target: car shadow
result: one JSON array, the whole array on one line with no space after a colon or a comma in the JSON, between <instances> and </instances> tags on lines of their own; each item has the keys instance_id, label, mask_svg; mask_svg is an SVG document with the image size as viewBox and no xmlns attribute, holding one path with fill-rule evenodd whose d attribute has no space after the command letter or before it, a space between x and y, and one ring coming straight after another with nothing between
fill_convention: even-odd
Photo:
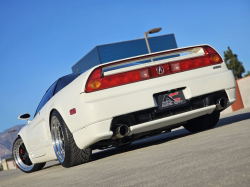
<instances>
[{"instance_id":1,"label":"car shadow","mask_svg":"<svg viewBox=\"0 0 250 187\"><path fill-rule=\"evenodd\" d=\"M168 133L161 134L156 136L141 140L137 141L126 147L120 148L112 148L93 153L91 161L95 161L101 159L118 154L135 150L160 144L180 138L191 135L193 134L189 132L183 128L181 128ZM250 114L248 111L247 113L237 114L233 116L225 117L220 119L218 123L214 128L214 129L222 127L228 125L230 125L237 122L245 120L250 119ZM212 130L214 130L213 129L209 129Z\"/></svg>"},{"instance_id":2,"label":"car shadow","mask_svg":"<svg viewBox=\"0 0 250 187\"><path fill-rule=\"evenodd\" d=\"M250 119L250 112L245 113L239 114L236 115L223 118L220 119L218 123L215 127L216 128L221 127L219 126L229 125L233 123L234 123L245 120Z\"/></svg>"},{"instance_id":3,"label":"car shadow","mask_svg":"<svg viewBox=\"0 0 250 187\"><path fill-rule=\"evenodd\" d=\"M51 168L56 166L60 166L62 164L60 163L52 163L54 164L46 165L45 166L43 169L43 170Z\"/></svg>"}]
</instances>

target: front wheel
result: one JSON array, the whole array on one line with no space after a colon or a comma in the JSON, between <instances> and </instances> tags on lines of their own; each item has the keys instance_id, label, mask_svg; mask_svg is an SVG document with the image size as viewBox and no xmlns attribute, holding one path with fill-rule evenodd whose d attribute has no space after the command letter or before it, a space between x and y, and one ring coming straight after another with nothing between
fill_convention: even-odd
<instances>
[{"instance_id":1,"label":"front wheel","mask_svg":"<svg viewBox=\"0 0 250 187\"><path fill-rule=\"evenodd\" d=\"M188 121L187 122L185 125L183 125L185 129L193 133L194 133L205 130L212 128L218 123L220 117L220 113L219 111L215 111L210 114L206 114L206 115L195 118Z\"/></svg>"},{"instance_id":2,"label":"front wheel","mask_svg":"<svg viewBox=\"0 0 250 187\"><path fill-rule=\"evenodd\" d=\"M92 150L89 148L82 150L77 146L74 140L73 135L68 128L66 124L61 116L57 111L53 111L50 122L51 126L51 133L54 150L57 157L62 166L66 167L70 167L88 162L90 159Z\"/></svg>"},{"instance_id":3,"label":"front wheel","mask_svg":"<svg viewBox=\"0 0 250 187\"><path fill-rule=\"evenodd\" d=\"M40 170L44 167L46 163L33 164L30 159L27 151L23 141L20 136L14 142L13 146L13 150L12 150L15 162L16 162L16 164L20 170L26 173L29 173L34 172Z\"/></svg>"}]
</instances>

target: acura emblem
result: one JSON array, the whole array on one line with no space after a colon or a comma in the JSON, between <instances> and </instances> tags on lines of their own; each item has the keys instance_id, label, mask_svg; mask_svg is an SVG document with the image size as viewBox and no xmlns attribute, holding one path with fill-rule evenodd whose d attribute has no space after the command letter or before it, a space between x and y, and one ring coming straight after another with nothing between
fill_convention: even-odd
<instances>
[{"instance_id":1,"label":"acura emblem","mask_svg":"<svg viewBox=\"0 0 250 187\"><path fill-rule=\"evenodd\" d=\"M162 66L158 66L156 69L157 73L160 75L164 73L164 68Z\"/></svg>"}]
</instances>

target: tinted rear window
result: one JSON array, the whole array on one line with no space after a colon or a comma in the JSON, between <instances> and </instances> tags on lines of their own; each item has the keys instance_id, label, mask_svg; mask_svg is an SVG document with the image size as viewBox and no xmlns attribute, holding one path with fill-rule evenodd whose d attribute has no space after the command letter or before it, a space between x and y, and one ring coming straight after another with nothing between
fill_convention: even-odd
<instances>
[{"instance_id":1,"label":"tinted rear window","mask_svg":"<svg viewBox=\"0 0 250 187\"><path fill-rule=\"evenodd\" d=\"M78 75L76 74L71 74L69 75L68 75L64 77L61 78L58 83L54 94L56 94L58 92L70 83L76 78L77 78Z\"/></svg>"}]
</instances>

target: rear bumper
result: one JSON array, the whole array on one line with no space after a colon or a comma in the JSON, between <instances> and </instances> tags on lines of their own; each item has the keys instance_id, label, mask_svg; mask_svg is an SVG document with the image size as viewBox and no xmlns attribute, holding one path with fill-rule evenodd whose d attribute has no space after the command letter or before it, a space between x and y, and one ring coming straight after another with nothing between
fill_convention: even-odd
<instances>
[{"instance_id":1,"label":"rear bumper","mask_svg":"<svg viewBox=\"0 0 250 187\"><path fill-rule=\"evenodd\" d=\"M130 132L129 136L131 135L140 133L157 129L164 127L172 126L173 124L177 124L203 115L212 113L215 109L217 105L212 105L210 106L209 106L190 111L178 114L164 118L151 121L140 124L133 126L130 127L131 132ZM99 141L109 139L112 137L113 133L111 129L112 118L107 120L90 125L74 133L73 134L76 143L79 148L83 149ZM228 98L232 98L235 97L235 89L229 89L231 90L226 90L227 95L228 93ZM232 104L232 99L231 102Z\"/></svg>"},{"instance_id":2,"label":"rear bumper","mask_svg":"<svg viewBox=\"0 0 250 187\"><path fill-rule=\"evenodd\" d=\"M149 122L148 122L134 126L131 127L131 131L129 135L135 134L165 127L170 126L174 124L180 123L199 116L212 113L216 107L217 106L213 105L211 106L210 106L195 110L176 115L169 117L156 120ZM73 134L76 143L79 148L82 149L86 148L91 145L101 140L110 139L113 134L114 133L110 130L110 126L112 119L108 120L106 120L86 127L80 130Z\"/></svg>"}]
</instances>

